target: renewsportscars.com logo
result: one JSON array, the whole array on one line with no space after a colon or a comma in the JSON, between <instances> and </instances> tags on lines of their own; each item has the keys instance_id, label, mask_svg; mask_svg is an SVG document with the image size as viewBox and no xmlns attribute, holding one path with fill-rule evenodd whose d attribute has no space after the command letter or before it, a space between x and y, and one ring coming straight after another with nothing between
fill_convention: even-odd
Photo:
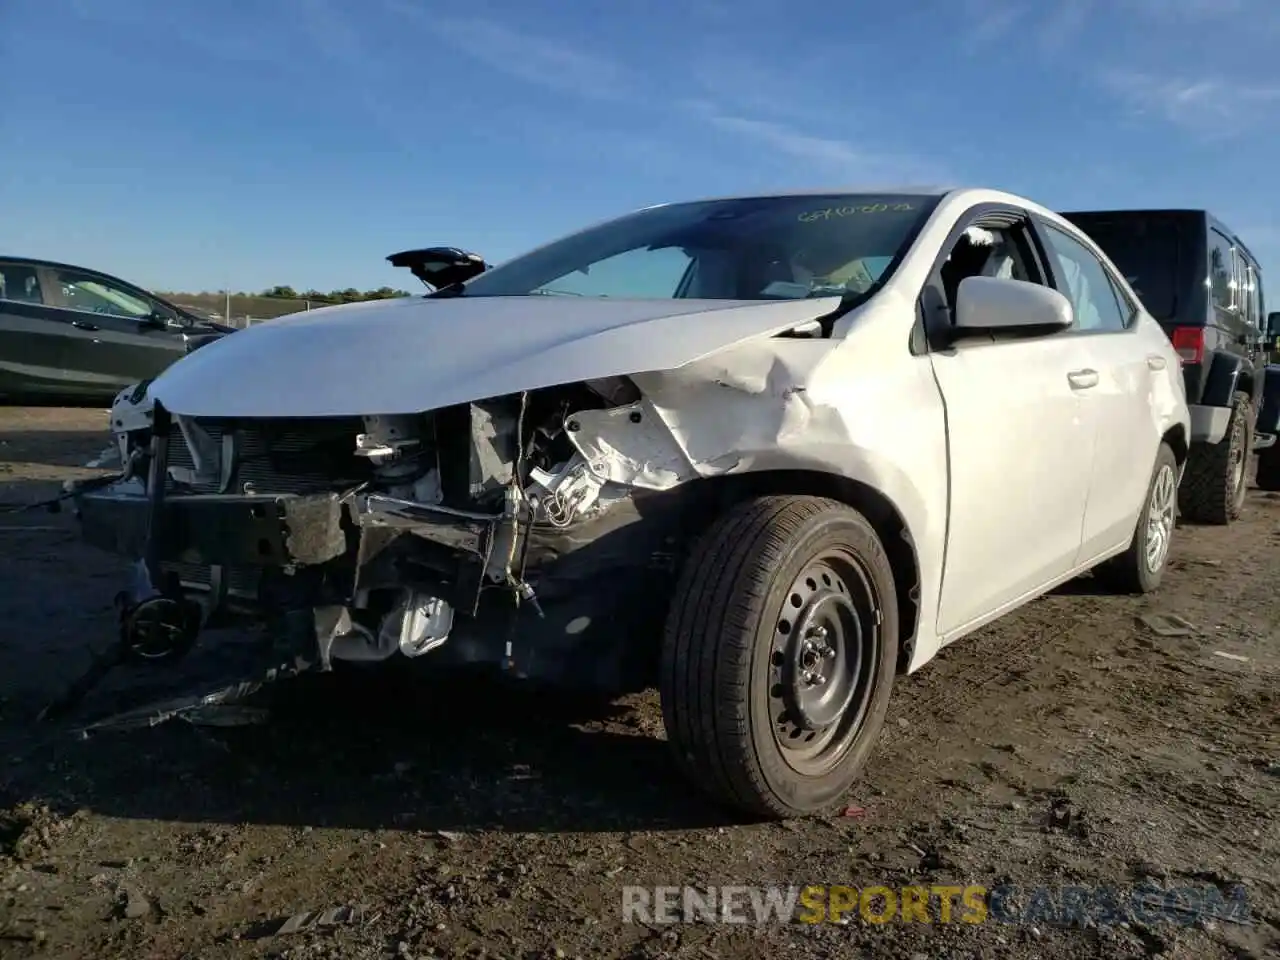
<instances>
[{"instance_id":1,"label":"renewsportscars.com logo","mask_svg":"<svg viewBox=\"0 0 1280 960\"><path fill-rule=\"evenodd\" d=\"M1250 923L1249 907L1244 887L1237 886L1225 891L1214 885L1162 888L1152 885L1122 888L1102 886L995 885L968 884L923 886L779 885L703 887L623 887L622 914L624 923L664 924L687 923L728 923L760 925L791 923L848 923L857 920L871 924L904 923L977 924L988 923L1074 926L1130 923L1190 925L1205 918Z\"/></svg>"}]
</instances>

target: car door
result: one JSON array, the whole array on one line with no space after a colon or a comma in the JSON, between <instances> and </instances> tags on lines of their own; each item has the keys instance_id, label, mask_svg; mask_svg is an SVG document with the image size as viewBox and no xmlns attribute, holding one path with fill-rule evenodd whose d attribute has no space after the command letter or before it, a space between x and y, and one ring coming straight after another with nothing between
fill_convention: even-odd
<instances>
[{"instance_id":1,"label":"car door","mask_svg":"<svg viewBox=\"0 0 1280 960\"><path fill-rule=\"evenodd\" d=\"M1096 376L1096 384L1080 396L1093 407L1096 426L1095 450L1077 564L1083 564L1129 541L1144 503L1159 440L1152 408L1157 379L1163 377L1168 361L1159 341L1144 336L1137 324L1139 309L1115 282L1113 273L1081 238L1063 227L1038 218L1037 223L1050 257L1055 285L1072 303L1076 318L1071 334L1088 352L1087 368Z\"/></svg>"},{"instance_id":2,"label":"car door","mask_svg":"<svg viewBox=\"0 0 1280 960\"><path fill-rule=\"evenodd\" d=\"M63 308L75 317L68 347L78 367L85 371L85 377L106 388L118 389L140 380L154 377L183 355L185 347L180 330L166 325L163 317L166 311L146 292L108 276L68 267L54 269L54 292Z\"/></svg>"},{"instance_id":3,"label":"car door","mask_svg":"<svg viewBox=\"0 0 1280 960\"><path fill-rule=\"evenodd\" d=\"M0 261L0 395L23 397L38 394L52 394L74 389L76 377L66 369L64 335L68 329L59 311L46 301L47 283L39 263Z\"/></svg>"},{"instance_id":4,"label":"car door","mask_svg":"<svg viewBox=\"0 0 1280 960\"><path fill-rule=\"evenodd\" d=\"M937 626L944 643L991 619L1071 572L1078 553L1096 431L1092 418L1094 407L1086 403L1088 356L1080 339L1066 334L996 336L950 342L947 333L960 280L972 275L1002 276L1022 282L1048 284L1050 275L1025 213L981 208L954 231L920 302L929 331L931 363L946 409L950 482L947 540ZM984 232L995 241L982 242Z\"/></svg>"}]
</instances>

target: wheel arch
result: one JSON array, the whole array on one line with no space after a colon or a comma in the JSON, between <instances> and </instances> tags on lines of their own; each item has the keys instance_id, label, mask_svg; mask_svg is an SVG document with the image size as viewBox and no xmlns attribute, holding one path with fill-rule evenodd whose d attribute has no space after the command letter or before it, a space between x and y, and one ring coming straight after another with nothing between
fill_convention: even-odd
<instances>
[{"instance_id":1,"label":"wheel arch","mask_svg":"<svg viewBox=\"0 0 1280 960\"><path fill-rule=\"evenodd\" d=\"M1174 454L1177 465L1181 468L1185 463L1189 454L1189 440L1186 428L1183 423L1176 423L1167 428L1161 438L1162 442L1168 445Z\"/></svg>"},{"instance_id":2,"label":"wheel arch","mask_svg":"<svg viewBox=\"0 0 1280 960\"><path fill-rule=\"evenodd\" d=\"M1237 390L1248 394L1255 410L1259 407L1263 399L1263 392L1265 380L1265 373L1256 369L1252 364L1242 362L1237 383Z\"/></svg>"},{"instance_id":3,"label":"wheel arch","mask_svg":"<svg viewBox=\"0 0 1280 960\"><path fill-rule=\"evenodd\" d=\"M1230 407L1237 392L1246 392L1256 408L1260 400L1263 382L1253 365L1238 355L1222 351L1213 351L1200 403L1205 406Z\"/></svg>"},{"instance_id":4,"label":"wheel arch","mask_svg":"<svg viewBox=\"0 0 1280 960\"><path fill-rule=\"evenodd\" d=\"M1257 417L1257 429L1264 433L1275 433L1280 431L1280 364L1269 364L1262 371L1263 390Z\"/></svg>"},{"instance_id":5,"label":"wheel arch","mask_svg":"<svg viewBox=\"0 0 1280 960\"><path fill-rule=\"evenodd\" d=\"M778 468L708 478L696 482L706 489L714 490L722 509L750 497L780 494L822 497L840 502L862 513L877 533L893 571L899 618L898 673L905 673L914 653L921 612L921 570L917 543L901 510L887 495L870 484L841 475L821 470L802 468Z\"/></svg>"}]
</instances>

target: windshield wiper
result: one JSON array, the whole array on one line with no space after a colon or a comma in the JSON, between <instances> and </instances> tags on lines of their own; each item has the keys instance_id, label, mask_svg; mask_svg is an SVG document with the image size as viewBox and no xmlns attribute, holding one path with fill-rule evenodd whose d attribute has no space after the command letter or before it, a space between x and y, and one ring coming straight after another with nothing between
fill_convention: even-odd
<instances>
[{"instance_id":1,"label":"windshield wiper","mask_svg":"<svg viewBox=\"0 0 1280 960\"><path fill-rule=\"evenodd\" d=\"M425 298L449 298L461 296L465 294L465 284L460 281L439 288L425 295Z\"/></svg>"}]
</instances>

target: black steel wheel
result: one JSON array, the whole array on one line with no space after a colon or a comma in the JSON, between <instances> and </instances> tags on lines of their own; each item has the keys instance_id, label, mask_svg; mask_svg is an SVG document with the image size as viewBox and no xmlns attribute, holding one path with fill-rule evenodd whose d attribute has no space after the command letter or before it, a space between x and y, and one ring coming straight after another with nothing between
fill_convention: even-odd
<instances>
[{"instance_id":1,"label":"black steel wheel","mask_svg":"<svg viewBox=\"0 0 1280 960\"><path fill-rule=\"evenodd\" d=\"M831 551L805 568L788 589L787 600L774 628L769 691L775 741L784 759L799 775L821 776L839 763L865 723L876 681L876 666L880 659L880 638L876 620L877 598L857 560L842 551Z\"/></svg>"},{"instance_id":2,"label":"black steel wheel","mask_svg":"<svg viewBox=\"0 0 1280 960\"><path fill-rule=\"evenodd\" d=\"M713 524L686 561L669 615L663 649L661 692L668 736L683 772L713 797L748 812L778 818L820 813L841 801L861 770L881 730L897 666L898 618L893 572L874 528L860 513L836 501L803 496L772 496L741 503Z\"/></svg>"}]
</instances>

